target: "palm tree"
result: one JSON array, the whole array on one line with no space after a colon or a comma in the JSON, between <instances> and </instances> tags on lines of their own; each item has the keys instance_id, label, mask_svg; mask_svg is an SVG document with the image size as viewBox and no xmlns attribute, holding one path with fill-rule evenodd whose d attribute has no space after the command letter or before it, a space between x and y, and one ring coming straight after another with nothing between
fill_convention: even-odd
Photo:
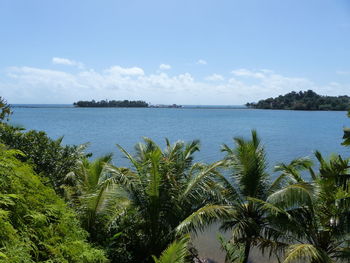
<instances>
[{"instance_id":1,"label":"palm tree","mask_svg":"<svg viewBox=\"0 0 350 263\"><path fill-rule=\"evenodd\" d=\"M281 179L277 178L274 182L270 182L270 177L266 170L267 166L265 151L255 130L251 131L251 139L247 140L243 138L234 138L235 148L231 148L227 145L223 145L222 151L226 153L225 161L226 165L232 172L230 178L218 175L222 186L222 194L224 199L224 203L220 205L209 207L205 210L200 210L189 217L178 227L178 231L190 230L202 227L208 223L219 219L222 223L221 230L232 230L232 237L228 244L225 244L225 249L230 246L230 253L233 254L232 248L236 248L243 251L243 257L238 256L234 256L237 261L247 263L252 246L258 246L263 249L268 248L278 248L277 238L281 233L276 230L270 223L270 219L265 206L254 200L266 200L269 195L281 187Z\"/></svg>"},{"instance_id":2,"label":"palm tree","mask_svg":"<svg viewBox=\"0 0 350 263\"><path fill-rule=\"evenodd\" d=\"M303 179L300 173L291 174L288 168L295 166L293 164L289 165L280 165L278 168L290 182L285 187L269 196L264 206L272 211L285 211L276 213L279 223L279 227L285 234L288 239L289 245L285 252L285 256L284 263L288 263L298 261L317 263L340 262L350 262L350 193L349 182L350 178L349 169L349 159L343 159L339 156L333 156L329 161L325 160L319 152L316 152L316 158L318 159L320 168L317 174L310 168L310 173L311 181L307 181Z\"/></svg>"},{"instance_id":3,"label":"palm tree","mask_svg":"<svg viewBox=\"0 0 350 263\"><path fill-rule=\"evenodd\" d=\"M127 205L127 201L123 197L122 191L119 189L112 176L106 172L105 165L111 162L112 158L112 154L109 154L91 161L86 158L82 158L79 162L76 169L68 174L67 175L65 181L65 191L66 197L77 211L82 223L82 227L90 233L90 238L92 241L96 241L98 234L103 227L107 226L109 221L123 208Z\"/></svg>"},{"instance_id":4,"label":"palm tree","mask_svg":"<svg viewBox=\"0 0 350 263\"><path fill-rule=\"evenodd\" d=\"M133 260L140 262L152 262L151 254L158 257L161 253L176 237L176 227L188 216L209 204L218 203L220 198L220 190L215 181L217 169L222 164L219 162L208 165L201 163L193 163L193 154L199 150L199 141L193 141L186 144L180 140L172 145L166 139L166 147L164 151L152 140L145 138L145 143L136 144L136 153L134 157L120 146L119 148L131 163L132 168L119 168L109 164L107 166L108 171L119 185L123 188L127 195L131 204L127 214L132 218L127 226L122 227L121 231L128 231L128 228L136 229L133 238L134 245L133 249L138 258Z\"/></svg>"}]
</instances>

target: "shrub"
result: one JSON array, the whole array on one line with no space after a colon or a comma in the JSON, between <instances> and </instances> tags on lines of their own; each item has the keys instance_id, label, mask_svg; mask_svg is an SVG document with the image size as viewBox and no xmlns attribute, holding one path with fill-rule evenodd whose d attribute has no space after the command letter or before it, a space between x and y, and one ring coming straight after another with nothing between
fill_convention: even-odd
<instances>
[{"instance_id":1,"label":"shrub","mask_svg":"<svg viewBox=\"0 0 350 263\"><path fill-rule=\"evenodd\" d=\"M25 155L20 156L21 161L30 161L33 165L34 171L38 174L44 175L49 180L57 193L63 194L63 191L61 188L66 174L73 170L82 154L79 146L62 146L62 137L57 140L53 140L47 136L45 132L32 130L28 131L2 123L0 126L0 142L12 149L17 149L23 152Z\"/></svg>"},{"instance_id":2,"label":"shrub","mask_svg":"<svg viewBox=\"0 0 350 263\"><path fill-rule=\"evenodd\" d=\"M81 227L72 210L67 207L63 200L60 199L50 187L44 185L41 181L39 176L35 174L31 166L18 160L17 156L25 157L19 150L7 150L4 145L0 145L0 256L0 262L64 262L77 263L83 262L87 263L94 262L107 262L103 251L98 249L93 248L86 242L87 234Z\"/></svg>"}]
</instances>

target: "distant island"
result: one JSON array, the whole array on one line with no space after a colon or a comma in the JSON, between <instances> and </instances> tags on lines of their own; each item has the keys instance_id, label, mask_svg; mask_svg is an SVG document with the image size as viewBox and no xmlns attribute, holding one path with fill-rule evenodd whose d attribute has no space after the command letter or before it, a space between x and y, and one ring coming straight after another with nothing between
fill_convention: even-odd
<instances>
[{"instance_id":1,"label":"distant island","mask_svg":"<svg viewBox=\"0 0 350 263\"><path fill-rule=\"evenodd\" d=\"M285 95L281 95L277 97L258 101L257 103L246 103L247 108L262 109L272 109L295 110L316 110L339 111L344 111L350 109L350 97L345 95L343 96L323 96L318 94L311 90L306 91L302 91L298 92L293 91Z\"/></svg>"},{"instance_id":2,"label":"distant island","mask_svg":"<svg viewBox=\"0 0 350 263\"><path fill-rule=\"evenodd\" d=\"M136 100L138 101L121 100L123 101L111 100L105 100L97 101L94 100L90 101L82 101L74 102L73 105L77 107L139 107L143 108L145 107L149 107L149 104L144 101Z\"/></svg>"},{"instance_id":3,"label":"distant island","mask_svg":"<svg viewBox=\"0 0 350 263\"><path fill-rule=\"evenodd\" d=\"M180 105L174 104L169 105L161 104L152 105L143 101L139 100L135 101L124 100L120 101L114 100L104 100L98 101L92 100L90 101L81 101L75 102L74 101L73 106L78 107L126 107L124 108L132 107L137 108L135 107L142 108L181 108L184 106Z\"/></svg>"}]
</instances>

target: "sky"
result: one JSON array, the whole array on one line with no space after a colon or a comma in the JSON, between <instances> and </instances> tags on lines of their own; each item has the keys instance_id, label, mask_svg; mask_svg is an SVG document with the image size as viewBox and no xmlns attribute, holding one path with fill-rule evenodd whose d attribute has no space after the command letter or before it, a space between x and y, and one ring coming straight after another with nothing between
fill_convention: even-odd
<instances>
[{"instance_id":1,"label":"sky","mask_svg":"<svg viewBox=\"0 0 350 263\"><path fill-rule=\"evenodd\" d=\"M0 95L10 103L40 103L69 104L79 100L103 99L130 100L144 100L153 104L212 105L238 105L294 91L311 89L322 95L350 95L350 0L146 0L73 0L0 0Z\"/></svg>"}]
</instances>

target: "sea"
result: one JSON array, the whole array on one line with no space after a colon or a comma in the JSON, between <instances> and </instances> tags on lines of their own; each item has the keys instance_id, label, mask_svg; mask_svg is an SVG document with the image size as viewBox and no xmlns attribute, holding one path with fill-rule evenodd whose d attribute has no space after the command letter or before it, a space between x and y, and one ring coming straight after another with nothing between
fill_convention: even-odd
<instances>
[{"instance_id":1,"label":"sea","mask_svg":"<svg viewBox=\"0 0 350 263\"><path fill-rule=\"evenodd\" d=\"M239 137L250 138L251 130L256 130L265 148L269 165L268 169L274 177L273 169L276 164L283 162L287 163L298 157L308 157L314 160L314 151L319 150L325 157L336 153L348 158L350 149L341 145L344 127L350 126L350 120L344 111L300 111L278 110L264 110L248 109L243 106L201 106L191 105L180 108L76 108L70 105L30 105L13 105L13 114L10 119L11 124L29 129L42 130L54 139L63 136L63 144L79 144L90 143L87 151L97 157L107 153L114 153L114 165L129 166L128 162L122 155L116 145L120 145L128 151L133 153L135 144L142 141L144 137L151 138L161 146L165 147L165 137L174 142L179 140L188 142L197 138L201 143L201 149L196 155L196 161L210 163L221 159L225 156L221 151L222 143L234 147L233 137ZM201 256L210 258L216 262L223 262L223 255L216 240L217 228L214 226L198 236L195 242L199 250Z\"/></svg>"}]
</instances>

